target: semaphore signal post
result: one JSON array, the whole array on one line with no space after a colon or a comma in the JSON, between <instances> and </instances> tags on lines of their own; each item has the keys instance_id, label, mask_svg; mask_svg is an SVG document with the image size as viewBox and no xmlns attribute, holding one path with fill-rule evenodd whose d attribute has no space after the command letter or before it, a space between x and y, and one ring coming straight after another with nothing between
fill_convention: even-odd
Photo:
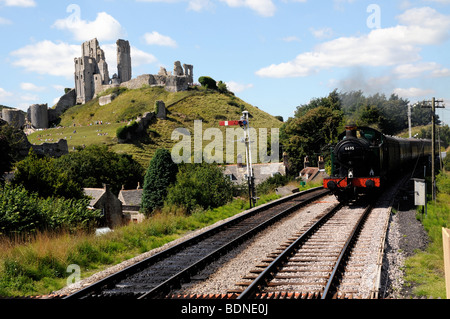
<instances>
[{"instance_id":1,"label":"semaphore signal post","mask_svg":"<svg viewBox=\"0 0 450 319\"><path fill-rule=\"evenodd\" d=\"M257 199L256 195L255 182L252 165L252 158L250 146L250 132L249 115L249 111L244 111L242 116L239 121L221 121L219 126L240 126L244 131L244 141L246 148L246 154L247 174L247 178L249 190L249 196L250 208L255 207Z\"/></svg>"}]
</instances>

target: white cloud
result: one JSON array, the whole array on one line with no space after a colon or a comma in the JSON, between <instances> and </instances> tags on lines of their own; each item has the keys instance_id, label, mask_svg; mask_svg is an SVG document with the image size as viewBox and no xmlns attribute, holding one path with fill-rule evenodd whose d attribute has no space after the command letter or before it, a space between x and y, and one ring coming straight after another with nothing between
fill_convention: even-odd
<instances>
[{"instance_id":1,"label":"white cloud","mask_svg":"<svg viewBox=\"0 0 450 319\"><path fill-rule=\"evenodd\" d=\"M243 84L232 81L228 81L230 82L226 82L227 87L230 91L235 93L239 93L248 89L253 88L253 84Z\"/></svg>"},{"instance_id":2,"label":"white cloud","mask_svg":"<svg viewBox=\"0 0 450 319\"><path fill-rule=\"evenodd\" d=\"M214 7L213 3L209 0L191 0L189 1L188 10L190 10L198 12L203 10L204 9L211 9Z\"/></svg>"},{"instance_id":3,"label":"white cloud","mask_svg":"<svg viewBox=\"0 0 450 319\"><path fill-rule=\"evenodd\" d=\"M389 28L372 30L368 35L349 37L343 37L320 44L312 51L300 54L294 59L285 63L273 64L257 71L256 74L262 77L273 77L277 78L294 77L302 77L310 75L321 70L336 67L386 66L418 62L421 58L420 53L422 45L433 45L440 44L449 37L450 17L441 14L430 8L410 9L397 18L404 24Z\"/></svg>"},{"instance_id":4,"label":"white cloud","mask_svg":"<svg viewBox=\"0 0 450 319\"><path fill-rule=\"evenodd\" d=\"M20 86L22 90L27 91L40 92L45 90L47 88L43 87L40 87L32 83L21 83Z\"/></svg>"},{"instance_id":5,"label":"white cloud","mask_svg":"<svg viewBox=\"0 0 450 319\"><path fill-rule=\"evenodd\" d=\"M20 100L27 102L37 102L41 99L40 98L39 96L34 94L27 93L20 96Z\"/></svg>"},{"instance_id":6,"label":"white cloud","mask_svg":"<svg viewBox=\"0 0 450 319\"><path fill-rule=\"evenodd\" d=\"M0 17L0 25L7 25L12 24L12 21L5 18Z\"/></svg>"},{"instance_id":7,"label":"white cloud","mask_svg":"<svg viewBox=\"0 0 450 319\"><path fill-rule=\"evenodd\" d=\"M177 47L177 42L168 36L165 36L155 31L151 32L153 33L147 33L143 36L146 43L150 45L168 46L173 48Z\"/></svg>"},{"instance_id":8,"label":"white cloud","mask_svg":"<svg viewBox=\"0 0 450 319\"><path fill-rule=\"evenodd\" d=\"M53 88L58 91L64 91L65 87L64 86L59 84L54 84L56 85L52 85Z\"/></svg>"},{"instance_id":9,"label":"white cloud","mask_svg":"<svg viewBox=\"0 0 450 319\"><path fill-rule=\"evenodd\" d=\"M266 17L270 17L274 15L276 10L275 6L271 0L219 0L223 2L224 2L229 6L234 8L239 7L245 7L249 8L253 10L259 15Z\"/></svg>"},{"instance_id":10,"label":"white cloud","mask_svg":"<svg viewBox=\"0 0 450 319\"><path fill-rule=\"evenodd\" d=\"M174 3L187 2L188 4L188 10L196 11L198 12L203 10L204 9L210 9L214 7L213 1L209 0L135 0L138 2L146 2L157 3L155 2L170 3L168 4Z\"/></svg>"},{"instance_id":11,"label":"white cloud","mask_svg":"<svg viewBox=\"0 0 450 319\"><path fill-rule=\"evenodd\" d=\"M246 7L254 11L259 15L266 17L270 17L274 15L277 7L273 4L272 0L219 0L225 3L229 6L233 8ZM213 1L209 0L135 0L141 2L158 2L171 3L188 2L188 10L200 11L203 9L213 7ZM294 2L305 2L308 0L294 0Z\"/></svg>"},{"instance_id":12,"label":"white cloud","mask_svg":"<svg viewBox=\"0 0 450 319\"><path fill-rule=\"evenodd\" d=\"M282 40L285 42L301 42L301 39L296 36L286 36L288 37L284 37Z\"/></svg>"},{"instance_id":13,"label":"white cloud","mask_svg":"<svg viewBox=\"0 0 450 319\"><path fill-rule=\"evenodd\" d=\"M62 42L56 43L48 40L44 40L35 44L28 45L11 53L12 56L17 58L17 60L13 61L13 65L25 68L28 72L36 72L40 74L47 74L55 76L63 76L69 78L73 77L74 69L74 58L80 55L80 45L71 45Z\"/></svg>"},{"instance_id":14,"label":"white cloud","mask_svg":"<svg viewBox=\"0 0 450 319\"><path fill-rule=\"evenodd\" d=\"M35 7L36 5L35 1L33 0L0 0L0 3L4 3L6 7L7 6L11 6L24 7Z\"/></svg>"},{"instance_id":15,"label":"white cloud","mask_svg":"<svg viewBox=\"0 0 450 319\"><path fill-rule=\"evenodd\" d=\"M138 49L136 47L132 46L131 47L131 53L132 65L137 67L137 66L156 63L159 60L153 55Z\"/></svg>"},{"instance_id":16,"label":"white cloud","mask_svg":"<svg viewBox=\"0 0 450 319\"><path fill-rule=\"evenodd\" d=\"M436 69L431 73L432 77L436 78L441 77L449 77L450 75L450 69L446 68L438 68L440 69Z\"/></svg>"},{"instance_id":17,"label":"white cloud","mask_svg":"<svg viewBox=\"0 0 450 319\"><path fill-rule=\"evenodd\" d=\"M36 72L40 74L46 74L56 76L63 76L69 79L73 78L74 70L74 58L81 55L80 45L71 45L63 42L57 43L47 40L34 44L28 45L11 53L12 56L17 59L12 62L13 65L25 68L28 72ZM132 67L136 67L142 65L155 63L159 60L153 55L131 46L131 51ZM100 45L105 52L106 62L108 63L109 71L111 75L116 72L117 60L117 48L116 43ZM32 86L27 84L27 88L31 90Z\"/></svg>"},{"instance_id":18,"label":"white cloud","mask_svg":"<svg viewBox=\"0 0 450 319\"><path fill-rule=\"evenodd\" d=\"M158 59L153 55L143 51L131 45L130 52L131 56L132 68L134 68L143 65L157 63ZM117 73L117 45L114 43L110 44L105 44L100 47L104 50L105 54L106 61L108 65L108 69L111 77L115 73Z\"/></svg>"},{"instance_id":19,"label":"white cloud","mask_svg":"<svg viewBox=\"0 0 450 319\"><path fill-rule=\"evenodd\" d=\"M0 88L0 99L5 99L13 95L13 93L9 92L2 88Z\"/></svg>"},{"instance_id":20,"label":"white cloud","mask_svg":"<svg viewBox=\"0 0 450 319\"><path fill-rule=\"evenodd\" d=\"M428 73L432 77L436 78L437 77L445 77L450 76L450 70L441 66L437 63L433 62L422 62L424 63L411 64L413 63L406 64L402 64L394 68L393 72L398 78L402 79L406 79L417 78L424 75Z\"/></svg>"},{"instance_id":21,"label":"white cloud","mask_svg":"<svg viewBox=\"0 0 450 319\"><path fill-rule=\"evenodd\" d=\"M400 88L395 88L393 92L399 96L404 98L419 97L427 96L435 93L436 92L432 89L423 89L417 88L411 87L413 88L406 88L408 89Z\"/></svg>"},{"instance_id":22,"label":"white cloud","mask_svg":"<svg viewBox=\"0 0 450 319\"><path fill-rule=\"evenodd\" d=\"M92 21L88 21L82 20L78 14L73 14L66 18L55 21L53 27L62 30L69 30L77 41L85 41L96 38L100 41L116 40L126 35L125 31L117 20L105 12L101 12L97 14L96 20Z\"/></svg>"},{"instance_id":23,"label":"white cloud","mask_svg":"<svg viewBox=\"0 0 450 319\"><path fill-rule=\"evenodd\" d=\"M333 36L333 31L331 28L325 27L320 29L310 28L311 33L313 34L315 38L322 39L329 38Z\"/></svg>"}]
</instances>

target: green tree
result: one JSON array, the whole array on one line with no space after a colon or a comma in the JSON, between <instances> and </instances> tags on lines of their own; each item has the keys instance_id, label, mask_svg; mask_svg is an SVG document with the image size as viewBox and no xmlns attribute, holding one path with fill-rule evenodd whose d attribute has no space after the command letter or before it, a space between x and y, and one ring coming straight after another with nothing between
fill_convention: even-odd
<instances>
[{"instance_id":1,"label":"green tree","mask_svg":"<svg viewBox=\"0 0 450 319\"><path fill-rule=\"evenodd\" d=\"M55 159L48 157L38 157L34 151L31 148L28 156L17 164L14 178L12 182L15 185L21 185L30 192L37 193L41 198L56 197L75 198L80 199L84 197L82 189L78 183L69 177L68 172L64 170L64 168L58 166Z\"/></svg>"},{"instance_id":2,"label":"green tree","mask_svg":"<svg viewBox=\"0 0 450 319\"><path fill-rule=\"evenodd\" d=\"M14 163L25 158L28 151L23 152L27 148L26 137L24 133L3 121L0 121L0 179L3 172L10 171Z\"/></svg>"},{"instance_id":3,"label":"green tree","mask_svg":"<svg viewBox=\"0 0 450 319\"><path fill-rule=\"evenodd\" d=\"M132 158L132 156L125 154L118 154L108 149L107 146L91 145L84 149L80 148L76 152L72 152L56 160L56 164L58 168L62 169L67 173L68 177L82 187L101 188L103 184L107 184L111 185L112 192L118 194L123 185L127 189L136 188L138 183L142 183L144 170L141 165Z\"/></svg>"},{"instance_id":4,"label":"green tree","mask_svg":"<svg viewBox=\"0 0 450 319\"><path fill-rule=\"evenodd\" d=\"M191 213L197 208L201 208L205 209L218 207L224 205L232 199L233 188L230 180L223 175L223 168L213 164L201 163L203 164L184 164L180 169L177 175L175 184L169 188L167 199L168 204L170 204L185 208L187 213Z\"/></svg>"},{"instance_id":5,"label":"green tree","mask_svg":"<svg viewBox=\"0 0 450 319\"><path fill-rule=\"evenodd\" d=\"M164 149L158 149L152 159L145 175L142 199L142 211L147 215L151 214L151 212L157 208L163 207L164 201L167 195L168 187L175 182L178 169L177 165L173 162L170 151Z\"/></svg>"},{"instance_id":6,"label":"green tree","mask_svg":"<svg viewBox=\"0 0 450 319\"><path fill-rule=\"evenodd\" d=\"M280 131L280 141L284 151L289 154L290 171L296 175L303 167L303 160L305 156L309 156L314 163L316 155L326 155L323 150L327 144L336 142L338 135L342 128L343 119L343 114L339 97L335 89L327 98L313 99L310 104L298 107L294 118L290 118L285 122Z\"/></svg>"},{"instance_id":7,"label":"green tree","mask_svg":"<svg viewBox=\"0 0 450 319\"><path fill-rule=\"evenodd\" d=\"M224 81L219 81L217 84L217 90L221 93L225 94L230 93L228 90L226 83L222 82Z\"/></svg>"}]
</instances>

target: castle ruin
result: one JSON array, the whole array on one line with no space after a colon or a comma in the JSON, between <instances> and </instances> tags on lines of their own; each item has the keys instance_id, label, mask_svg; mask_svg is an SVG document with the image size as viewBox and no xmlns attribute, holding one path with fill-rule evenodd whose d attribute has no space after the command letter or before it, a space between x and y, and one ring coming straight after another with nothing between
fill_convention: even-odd
<instances>
[{"instance_id":1,"label":"castle ruin","mask_svg":"<svg viewBox=\"0 0 450 319\"><path fill-rule=\"evenodd\" d=\"M144 86L156 86L163 87L170 92L175 92L184 91L194 84L193 66L186 64L181 65L180 61L175 61L173 72L168 72L165 68L161 67L159 73L154 75L148 73L132 79L131 50L129 41L120 39L116 41L117 49L117 73L110 77L104 51L100 47L98 40L95 38L85 42L81 46L81 50L82 56L74 59L74 64L75 70L74 74L75 88L66 90L66 94L62 96L53 108L48 108L48 104L36 104L32 105L28 108L26 118L33 129L45 129L49 127L49 123L56 121L66 110L78 104L84 104L95 98L101 93L108 89L118 87L124 87L130 89L138 89ZM3 116L10 123L15 123L16 126L23 126L25 121L22 116L18 112L5 110ZM103 96L99 102L101 106L111 103L117 95L113 95Z\"/></svg>"},{"instance_id":2,"label":"castle ruin","mask_svg":"<svg viewBox=\"0 0 450 319\"><path fill-rule=\"evenodd\" d=\"M82 56L74 59L75 67L75 81L76 103L79 104L84 104L93 99L94 95L101 90L102 85L108 85L110 82L110 78L104 52L100 47L97 39L93 39L85 42L81 45L82 51ZM129 42L120 40L116 42L122 41L121 45L125 46ZM121 53L121 59L124 60L128 57ZM129 63L131 66L131 56L128 54Z\"/></svg>"},{"instance_id":3,"label":"castle ruin","mask_svg":"<svg viewBox=\"0 0 450 319\"><path fill-rule=\"evenodd\" d=\"M94 98L100 93L112 87L125 87L129 89L138 89L145 85L154 86L161 86L170 92L177 92L187 90L189 86L193 85L193 66L185 64L182 67L179 61L175 61L173 73L167 71L162 67L157 75L148 74L144 74L132 80L131 50L129 42L121 39L117 40L117 73L110 78L104 52L100 47L97 39L93 39L82 44L82 57L75 58L75 82L76 104L85 104Z\"/></svg>"}]
</instances>

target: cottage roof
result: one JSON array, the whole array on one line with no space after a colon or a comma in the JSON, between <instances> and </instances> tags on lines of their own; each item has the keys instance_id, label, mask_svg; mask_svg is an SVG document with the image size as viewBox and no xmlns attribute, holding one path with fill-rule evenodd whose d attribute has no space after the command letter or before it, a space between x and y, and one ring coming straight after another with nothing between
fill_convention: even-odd
<instances>
[{"instance_id":1,"label":"cottage roof","mask_svg":"<svg viewBox=\"0 0 450 319\"><path fill-rule=\"evenodd\" d=\"M143 192L143 189L136 189L132 190L121 190L118 197L122 204L128 206L140 206L141 204L141 200Z\"/></svg>"},{"instance_id":2,"label":"cottage roof","mask_svg":"<svg viewBox=\"0 0 450 319\"><path fill-rule=\"evenodd\" d=\"M278 174L285 175L286 171L284 163L266 163L262 164L252 164L254 176L257 184L262 182L266 179L273 176L273 175ZM247 174L247 169L246 165L239 167L235 164L233 165L229 165L225 166L224 175L232 175L238 180L244 180L244 175Z\"/></svg>"},{"instance_id":3,"label":"cottage roof","mask_svg":"<svg viewBox=\"0 0 450 319\"><path fill-rule=\"evenodd\" d=\"M306 167L308 168L304 168L300 173L300 177L306 177L306 182L316 182L322 180L324 176L328 176L327 175L325 171L320 169L317 167Z\"/></svg>"},{"instance_id":4,"label":"cottage roof","mask_svg":"<svg viewBox=\"0 0 450 319\"><path fill-rule=\"evenodd\" d=\"M106 190L102 188L84 188L83 190L86 195L92 198L90 201L89 205L93 207L106 192Z\"/></svg>"}]
</instances>

